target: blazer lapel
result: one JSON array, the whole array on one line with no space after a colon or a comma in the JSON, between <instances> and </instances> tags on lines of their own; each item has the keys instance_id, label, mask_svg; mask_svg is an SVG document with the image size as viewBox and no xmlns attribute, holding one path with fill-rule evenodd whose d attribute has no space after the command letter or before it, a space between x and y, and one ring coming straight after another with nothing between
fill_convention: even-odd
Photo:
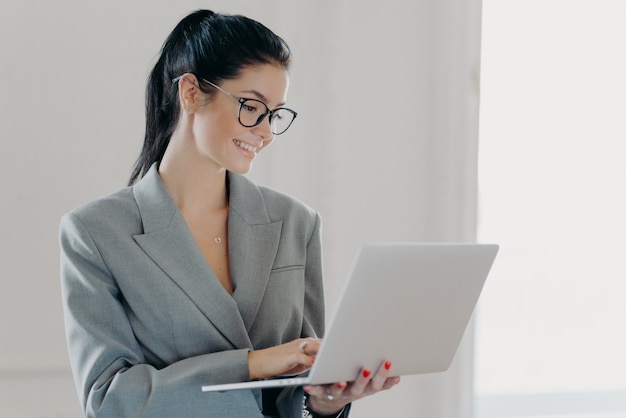
<instances>
[{"instance_id":1,"label":"blazer lapel","mask_svg":"<svg viewBox=\"0 0 626 418\"><path fill-rule=\"evenodd\" d=\"M251 328L260 306L278 249L282 227L282 221L273 222L270 218L265 205L263 196L259 188L245 177L230 173L230 178L229 252L231 275L234 287L234 292L233 296L237 304L247 330Z\"/></svg>"},{"instance_id":2,"label":"blazer lapel","mask_svg":"<svg viewBox=\"0 0 626 418\"><path fill-rule=\"evenodd\" d=\"M154 164L143 179L134 186L133 190L141 215L145 233L134 236L135 240L147 255L178 285L213 324L235 348L253 348L236 302L226 291L213 273L192 236L183 217L176 204L170 196L158 173Z\"/></svg>"}]
</instances>

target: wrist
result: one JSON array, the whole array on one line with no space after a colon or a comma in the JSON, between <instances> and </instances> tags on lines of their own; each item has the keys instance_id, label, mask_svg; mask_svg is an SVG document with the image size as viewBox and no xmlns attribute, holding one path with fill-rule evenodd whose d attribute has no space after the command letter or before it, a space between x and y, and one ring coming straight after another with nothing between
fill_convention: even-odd
<instances>
[{"instance_id":1,"label":"wrist","mask_svg":"<svg viewBox=\"0 0 626 418\"><path fill-rule=\"evenodd\" d=\"M253 373L251 357L251 351L248 351L247 358L248 369L248 373L249 375L248 380L255 380L254 374Z\"/></svg>"},{"instance_id":2,"label":"wrist","mask_svg":"<svg viewBox=\"0 0 626 418\"><path fill-rule=\"evenodd\" d=\"M258 369L257 364L259 363L255 360L257 360L258 352L256 351L252 350L248 351L248 364L249 380L257 380L262 378L261 373Z\"/></svg>"}]
</instances>

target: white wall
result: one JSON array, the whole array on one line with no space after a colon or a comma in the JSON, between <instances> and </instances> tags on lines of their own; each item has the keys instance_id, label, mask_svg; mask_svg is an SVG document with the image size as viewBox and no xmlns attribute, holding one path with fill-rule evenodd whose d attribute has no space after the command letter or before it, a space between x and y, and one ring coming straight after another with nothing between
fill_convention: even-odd
<instances>
[{"instance_id":1,"label":"white wall","mask_svg":"<svg viewBox=\"0 0 626 418\"><path fill-rule=\"evenodd\" d=\"M481 207L480 239L498 242L502 248L482 296L476 328L476 372L477 416L485 418L509 416L592 417L626 417L626 334L622 331L626 314L626 266L623 255L626 250L626 181L626 123L626 56L622 52L626 35L626 2L619 0L519 0L509 1L491 0L483 2L480 177Z\"/></svg>"},{"instance_id":2,"label":"white wall","mask_svg":"<svg viewBox=\"0 0 626 418\"><path fill-rule=\"evenodd\" d=\"M291 193L320 210L324 219L324 239L329 311L333 306L358 246L365 240L473 240L475 217L475 151L478 93L480 0L423 0L418 2L300 1L191 1L184 3L160 1L61 2L5 0L0 4L0 80L4 81L0 102L0 212L4 221L0 227L0 274L3 289L0 298L0 416L77 417L79 413L69 376L59 292L57 231L60 214L81 203L124 186L143 136L143 92L146 76L165 37L179 19L193 9L204 7L231 13L242 13L263 22L289 41L295 55L289 104L300 112L295 125L260 157L250 177ZM471 339L465 342L451 372L437 377L407 378L397 390L358 403L354 413L360 417L394 416L468 417L471 410ZM56 388L34 403L31 386Z\"/></svg>"}]
</instances>

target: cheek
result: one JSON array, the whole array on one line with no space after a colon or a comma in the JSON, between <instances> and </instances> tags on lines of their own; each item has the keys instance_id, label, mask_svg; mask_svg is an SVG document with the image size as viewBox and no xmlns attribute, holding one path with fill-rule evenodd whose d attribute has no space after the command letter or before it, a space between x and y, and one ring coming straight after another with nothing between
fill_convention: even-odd
<instances>
[{"instance_id":1,"label":"cheek","mask_svg":"<svg viewBox=\"0 0 626 418\"><path fill-rule=\"evenodd\" d=\"M214 148L215 138L217 137L217 133L207 125L203 124L195 124L193 128L193 134L195 145L202 153L210 152Z\"/></svg>"},{"instance_id":2,"label":"cheek","mask_svg":"<svg viewBox=\"0 0 626 418\"><path fill-rule=\"evenodd\" d=\"M235 121L234 125L228 116L215 114L210 117L202 117L198 118L194 121L193 130L196 141L207 144L211 144L220 141L234 138L239 127L238 121Z\"/></svg>"}]
</instances>

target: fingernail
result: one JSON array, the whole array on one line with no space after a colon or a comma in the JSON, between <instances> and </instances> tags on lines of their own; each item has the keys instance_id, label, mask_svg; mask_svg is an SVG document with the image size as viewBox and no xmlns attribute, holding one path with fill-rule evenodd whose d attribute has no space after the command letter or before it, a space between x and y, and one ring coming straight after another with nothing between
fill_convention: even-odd
<instances>
[{"instance_id":1,"label":"fingernail","mask_svg":"<svg viewBox=\"0 0 626 418\"><path fill-rule=\"evenodd\" d=\"M364 378L368 378L371 374L371 371L367 369L364 369L362 372L362 374Z\"/></svg>"},{"instance_id":2,"label":"fingernail","mask_svg":"<svg viewBox=\"0 0 626 418\"><path fill-rule=\"evenodd\" d=\"M338 383L337 386L339 389L344 389L346 387L346 383L341 382L343 383Z\"/></svg>"},{"instance_id":3,"label":"fingernail","mask_svg":"<svg viewBox=\"0 0 626 418\"><path fill-rule=\"evenodd\" d=\"M389 370L391 367L391 363L390 361L386 361L384 364L384 368L387 370Z\"/></svg>"}]
</instances>

